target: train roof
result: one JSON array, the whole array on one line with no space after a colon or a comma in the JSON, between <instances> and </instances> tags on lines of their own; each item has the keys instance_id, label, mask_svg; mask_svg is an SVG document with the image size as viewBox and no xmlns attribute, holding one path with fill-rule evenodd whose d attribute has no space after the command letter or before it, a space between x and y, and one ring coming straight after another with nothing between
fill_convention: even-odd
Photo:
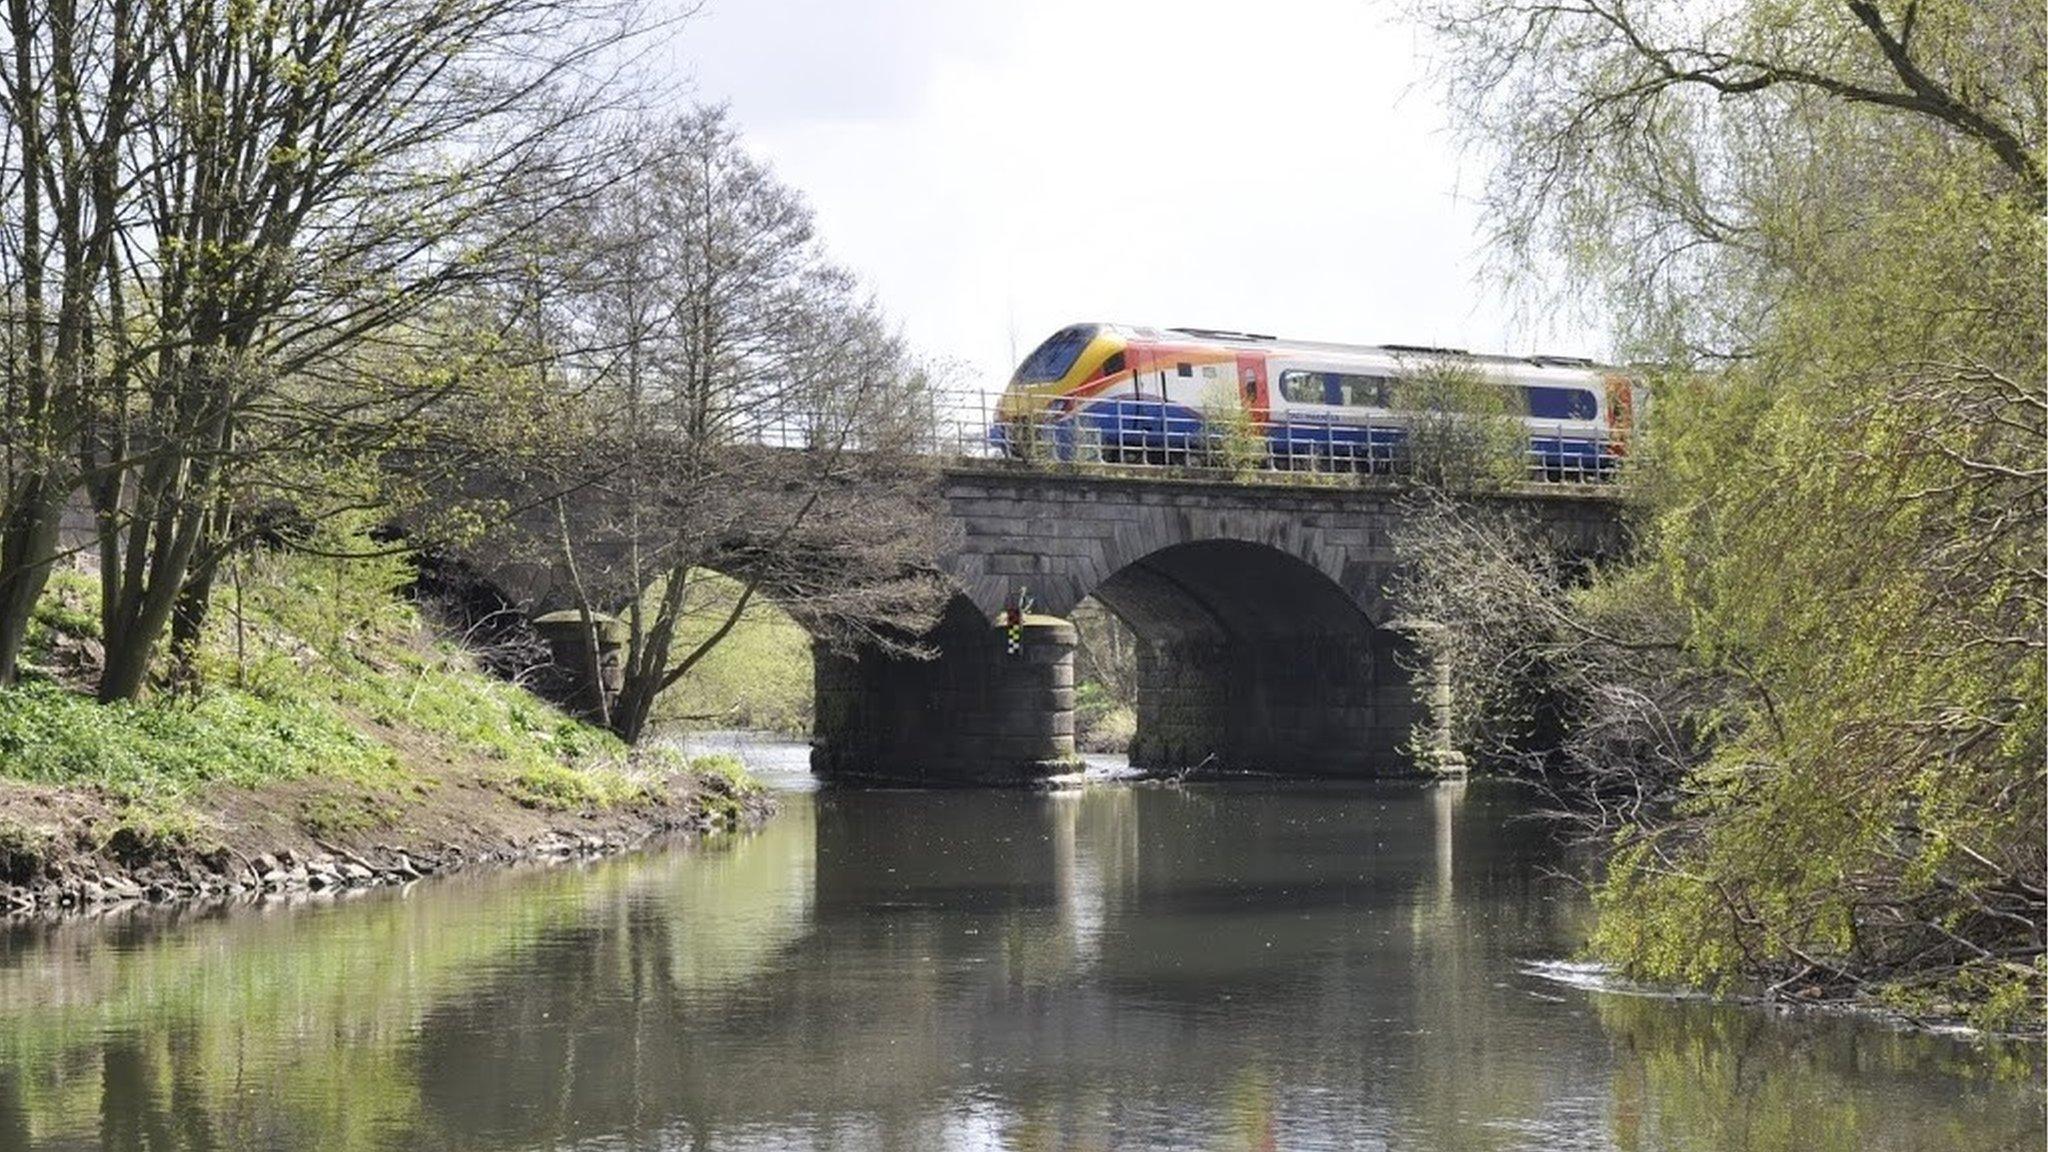
<instances>
[{"instance_id":1,"label":"train roof","mask_svg":"<svg viewBox=\"0 0 2048 1152\"><path fill-rule=\"evenodd\" d=\"M1280 338L1272 335L1222 329L1186 326L1166 327L1114 324L1105 326L1138 340L1171 342L1189 340L1268 352L1392 357L1417 356L1453 357L1486 363L1590 371L1618 371L1622 370L1584 357L1544 354L1521 356L1491 353L1476 353L1456 348L1399 344L1368 345Z\"/></svg>"}]
</instances>

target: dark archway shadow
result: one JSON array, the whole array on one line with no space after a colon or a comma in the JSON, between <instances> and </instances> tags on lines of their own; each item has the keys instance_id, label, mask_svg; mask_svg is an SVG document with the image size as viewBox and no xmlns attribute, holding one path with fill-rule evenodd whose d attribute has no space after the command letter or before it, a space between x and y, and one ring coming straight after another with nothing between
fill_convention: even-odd
<instances>
[{"instance_id":1,"label":"dark archway shadow","mask_svg":"<svg viewBox=\"0 0 2048 1152\"><path fill-rule=\"evenodd\" d=\"M1294 775L1392 776L1413 770L1404 749L1421 715L1405 659L1410 642L1395 630L1376 625L1357 601L1322 571L1278 548L1231 539L1171 545L1126 564L1093 589L1092 596L1119 617L1138 638L1137 734L1130 749L1133 766L1154 770L1260 771Z\"/></svg>"}]
</instances>

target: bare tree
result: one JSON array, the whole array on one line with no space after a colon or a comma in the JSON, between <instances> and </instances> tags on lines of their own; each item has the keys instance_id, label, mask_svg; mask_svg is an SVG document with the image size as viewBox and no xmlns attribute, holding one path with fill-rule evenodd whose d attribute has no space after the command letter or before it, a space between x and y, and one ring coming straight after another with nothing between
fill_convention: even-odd
<instances>
[{"instance_id":1,"label":"bare tree","mask_svg":"<svg viewBox=\"0 0 2048 1152\"><path fill-rule=\"evenodd\" d=\"M625 605L624 688L605 722L628 740L641 736L655 700L731 633L756 595L773 595L816 635L903 648L936 612L942 592L928 565L939 549L928 468L914 452L929 435L927 379L849 274L826 259L800 197L747 155L719 109L702 109L670 123L642 127L611 149L620 166L582 238L584 275L563 300L563 379L600 411L597 441L557 476L556 543L587 623L608 605ZM718 570L740 581L740 590L698 641L678 647L696 572Z\"/></svg>"},{"instance_id":2,"label":"bare tree","mask_svg":"<svg viewBox=\"0 0 2048 1152\"><path fill-rule=\"evenodd\" d=\"M410 399L383 394L336 355L478 277L496 273L512 241L541 226L582 188L587 163L570 130L599 111L607 93L580 76L625 34L621 10L608 2L492 0L429 6L391 0L272 0L247 12L201 1L175 9L165 32L167 74L156 88L141 190L149 217L135 258L154 343L121 393L147 412L106 449L108 460L138 462L92 490L102 525L102 577L108 660L101 697L123 698L140 688L157 637L175 608L186 640L196 636L222 546L234 538L232 486L254 450L288 447L302 428L375 435L399 426ZM284 389L279 382L324 366L344 369L312 389Z\"/></svg>"},{"instance_id":3,"label":"bare tree","mask_svg":"<svg viewBox=\"0 0 2048 1152\"><path fill-rule=\"evenodd\" d=\"M4 416L0 416L0 466L4 466L4 491L0 491L0 684L13 682L29 617L55 559L63 507L81 478L75 445L108 416L98 408L98 382L109 356L119 356L123 296L117 239L134 195L129 159L150 71L160 66L161 44L149 35L150 7L139 0L87 0L83 3L11 3L4 17L9 53L0 77L0 115L7 131L0 141L0 192L7 206L0 229L0 340L4 340Z\"/></svg>"}]
</instances>

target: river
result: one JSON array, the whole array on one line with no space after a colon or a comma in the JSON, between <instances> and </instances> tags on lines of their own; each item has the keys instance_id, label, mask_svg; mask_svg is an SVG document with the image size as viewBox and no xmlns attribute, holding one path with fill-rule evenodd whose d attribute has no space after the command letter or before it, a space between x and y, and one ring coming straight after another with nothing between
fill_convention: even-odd
<instances>
[{"instance_id":1,"label":"river","mask_svg":"<svg viewBox=\"0 0 2048 1152\"><path fill-rule=\"evenodd\" d=\"M340 899L135 914L15 928L0 937L0 1149L1202 1149L2039 1150L2046 1126L2039 1046L1909 1031L1842 1015L1793 1014L1615 990L1570 961L1590 914L1514 787L1241 782L1180 788L1110 781L1067 792L810 791L795 746L744 742L756 771L785 790L782 811L760 831L586 864L461 875Z\"/></svg>"}]
</instances>

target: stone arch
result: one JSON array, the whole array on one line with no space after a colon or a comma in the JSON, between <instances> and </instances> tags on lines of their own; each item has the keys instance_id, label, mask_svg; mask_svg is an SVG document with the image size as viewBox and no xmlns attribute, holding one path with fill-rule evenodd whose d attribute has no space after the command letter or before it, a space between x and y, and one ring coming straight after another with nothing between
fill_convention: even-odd
<instances>
[{"instance_id":1,"label":"stone arch","mask_svg":"<svg viewBox=\"0 0 2048 1152\"><path fill-rule=\"evenodd\" d=\"M1386 775L1411 769L1404 749L1421 715L1410 678L1407 637L1378 623L1342 581L1343 567L1319 564L1287 543L1211 537L1146 551L1117 568L1091 587L1090 594L1129 626L1139 640L1138 729L1130 755L1135 766L1166 771L1190 766L1312 775Z\"/></svg>"},{"instance_id":2,"label":"stone arch","mask_svg":"<svg viewBox=\"0 0 2048 1152\"><path fill-rule=\"evenodd\" d=\"M1040 612L1063 616L1113 576L1145 558L1177 546L1210 541L1253 545L1292 557L1343 589L1375 623L1386 624L1390 615L1382 590L1394 560L1386 543L1388 513L1376 503L1356 509L1339 500L1345 493L1283 493L1277 498L1249 498L1242 492L1123 490L1111 482L1098 491L1052 485L1035 504L1011 494L956 500L953 511L965 530L962 546L944 562L977 605L993 617L1025 589Z\"/></svg>"},{"instance_id":3,"label":"stone arch","mask_svg":"<svg viewBox=\"0 0 2048 1152\"><path fill-rule=\"evenodd\" d=\"M1183 547L1202 544L1243 545L1279 553L1322 575L1334 588L1343 589L1345 581L1345 557L1340 550L1325 547L1320 532L1296 518L1223 513L1202 509L1117 526L1106 543L1101 572L1081 595L1093 594L1097 587L1159 555ZM1162 531L1161 519L1170 521L1171 531Z\"/></svg>"}]
</instances>

